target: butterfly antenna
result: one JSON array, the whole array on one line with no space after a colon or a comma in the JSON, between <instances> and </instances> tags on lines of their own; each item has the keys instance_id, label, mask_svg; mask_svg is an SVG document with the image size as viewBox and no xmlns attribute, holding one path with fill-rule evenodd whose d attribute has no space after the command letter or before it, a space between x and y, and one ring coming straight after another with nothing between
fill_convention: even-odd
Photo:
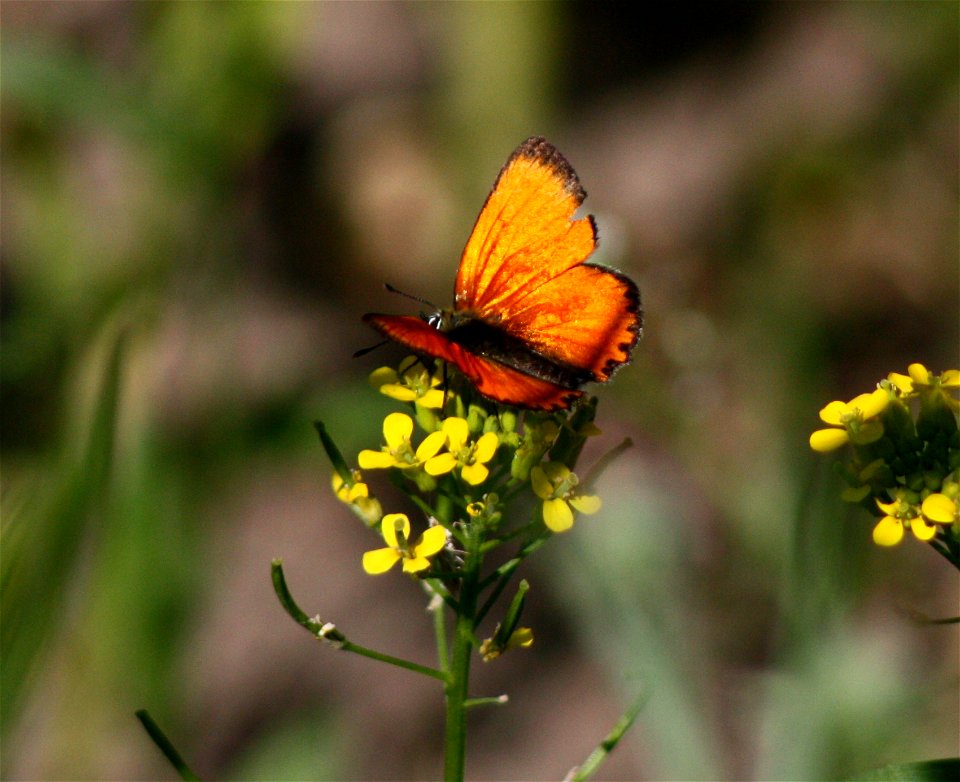
<instances>
[{"instance_id":1,"label":"butterfly antenna","mask_svg":"<svg viewBox=\"0 0 960 782\"><path fill-rule=\"evenodd\" d=\"M383 340L375 344L359 350L354 353L352 357L357 358L361 357L381 347L386 344L387 344L388 340Z\"/></svg>"},{"instance_id":2,"label":"butterfly antenna","mask_svg":"<svg viewBox=\"0 0 960 782\"><path fill-rule=\"evenodd\" d=\"M400 295L411 300L415 301L428 307L434 311L438 310L439 308L431 302L420 297L410 294L395 287L386 282L384 285L389 292Z\"/></svg>"}]
</instances>

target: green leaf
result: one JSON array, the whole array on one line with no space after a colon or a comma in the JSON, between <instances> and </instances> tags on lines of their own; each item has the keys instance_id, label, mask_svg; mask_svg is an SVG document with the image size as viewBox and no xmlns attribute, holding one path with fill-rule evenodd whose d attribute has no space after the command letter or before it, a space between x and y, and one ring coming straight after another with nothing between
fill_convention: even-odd
<instances>
[{"instance_id":1,"label":"green leaf","mask_svg":"<svg viewBox=\"0 0 960 782\"><path fill-rule=\"evenodd\" d=\"M58 630L66 588L81 555L86 553L82 542L98 521L98 513L107 501L113 460L115 427L126 339L122 329L112 338L93 410L87 411L89 423L78 450L72 442L66 442L62 469L48 471L21 505L4 514L4 523L0 535L4 554L0 571L2 622L0 629L0 651L3 661L0 683L4 696L3 731L11 725L23 694L51 636Z\"/></svg>"},{"instance_id":2,"label":"green leaf","mask_svg":"<svg viewBox=\"0 0 960 782\"><path fill-rule=\"evenodd\" d=\"M948 758L935 760L904 764L894 764L871 770L852 778L853 782L895 782L899 781L910 782L954 782L960 778L960 758Z\"/></svg>"}]
</instances>

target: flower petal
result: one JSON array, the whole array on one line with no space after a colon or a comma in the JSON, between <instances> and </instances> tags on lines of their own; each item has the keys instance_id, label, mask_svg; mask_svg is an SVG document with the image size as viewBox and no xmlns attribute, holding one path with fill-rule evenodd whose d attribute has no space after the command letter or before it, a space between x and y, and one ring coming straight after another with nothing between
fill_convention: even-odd
<instances>
[{"instance_id":1,"label":"flower petal","mask_svg":"<svg viewBox=\"0 0 960 782\"><path fill-rule=\"evenodd\" d=\"M890 516L884 516L875 527L873 531L873 540L877 545L887 547L896 545L901 542L904 535L903 525L900 521Z\"/></svg>"},{"instance_id":2,"label":"flower petal","mask_svg":"<svg viewBox=\"0 0 960 782\"><path fill-rule=\"evenodd\" d=\"M545 474L555 486L566 480L571 475L571 470L566 465L561 462L545 462L542 466Z\"/></svg>"},{"instance_id":3,"label":"flower petal","mask_svg":"<svg viewBox=\"0 0 960 782\"><path fill-rule=\"evenodd\" d=\"M960 388L960 370L956 369L945 370L941 375L941 386L945 388Z\"/></svg>"},{"instance_id":4,"label":"flower petal","mask_svg":"<svg viewBox=\"0 0 960 782\"><path fill-rule=\"evenodd\" d=\"M365 470L372 469L383 469L392 467L398 464L397 460L392 454L382 451L376 451L365 449L358 454L358 463L361 468Z\"/></svg>"},{"instance_id":5,"label":"flower petal","mask_svg":"<svg viewBox=\"0 0 960 782\"><path fill-rule=\"evenodd\" d=\"M424 557L429 557L438 553L445 546L447 539L447 532L445 528L438 524L427 529L421 536L419 541L415 547L414 551L416 555Z\"/></svg>"},{"instance_id":6,"label":"flower petal","mask_svg":"<svg viewBox=\"0 0 960 782\"><path fill-rule=\"evenodd\" d=\"M452 452L457 452L464 448L469 438L469 428L466 420L458 417L451 417L444 420L441 431L445 432L448 438L449 448Z\"/></svg>"},{"instance_id":7,"label":"flower petal","mask_svg":"<svg viewBox=\"0 0 960 782\"><path fill-rule=\"evenodd\" d=\"M405 557L403 561L403 571L406 573L415 573L429 568L430 562L427 558L420 556L414 556L410 557Z\"/></svg>"},{"instance_id":8,"label":"flower petal","mask_svg":"<svg viewBox=\"0 0 960 782\"><path fill-rule=\"evenodd\" d=\"M863 420L868 420L877 416L890 404L890 396L884 388L878 388L868 394L862 394L850 403L850 407L854 407L858 408Z\"/></svg>"},{"instance_id":9,"label":"flower petal","mask_svg":"<svg viewBox=\"0 0 960 782\"><path fill-rule=\"evenodd\" d=\"M381 529L384 540L388 545L395 549L401 548L400 537L405 541L409 540L410 534L410 523L408 517L402 513L394 513L384 515L381 524Z\"/></svg>"},{"instance_id":10,"label":"flower petal","mask_svg":"<svg viewBox=\"0 0 960 782\"><path fill-rule=\"evenodd\" d=\"M921 517L917 517L910 521L910 529L918 540L925 542L930 540L935 536L937 529L936 525L927 524L925 520Z\"/></svg>"},{"instance_id":11,"label":"flower petal","mask_svg":"<svg viewBox=\"0 0 960 782\"><path fill-rule=\"evenodd\" d=\"M530 479L532 488L535 494L540 498L546 500L550 499L553 494L553 486L547 477L542 467L538 466L532 469L530 473Z\"/></svg>"},{"instance_id":12,"label":"flower petal","mask_svg":"<svg viewBox=\"0 0 960 782\"><path fill-rule=\"evenodd\" d=\"M888 515L896 514L900 507L898 499L890 503L882 503L878 497L875 501L879 509L884 513Z\"/></svg>"},{"instance_id":13,"label":"flower petal","mask_svg":"<svg viewBox=\"0 0 960 782\"><path fill-rule=\"evenodd\" d=\"M414 390L406 386L396 383L385 383L377 389L383 394L398 401L405 402L415 401L417 395Z\"/></svg>"},{"instance_id":14,"label":"flower petal","mask_svg":"<svg viewBox=\"0 0 960 782\"><path fill-rule=\"evenodd\" d=\"M461 471L461 475L466 482L473 486L477 486L485 481L489 474L489 469L483 464L476 463L464 465Z\"/></svg>"},{"instance_id":15,"label":"flower petal","mask_svg":"<svg viewBox=\"0 0 960 782\"><path fill-rule=\"evenodd\" d=\"M427 436L416 450L416 456L419 461L425 461L437 455L440 450L447 443L447 435L442 431L436 431Z\"/></svg>"},{"instance_id":16,"label":"flower petal","mask_svg":"<svg viewBox=\"0 0 960 782\"><path fill-rule=\"evenodd\" d=\"M888 374L888 381L898 388L903 394L908 395L913 392L913 381L909 376L899 373L892 372Z\"/></svg>"},{"instance_id":17,"label":"flower petal","mask_svg":"<svg viewBox=\"0 0 960 782\"><path fill-rule=\"evenodd\" d=\"M338 498L345 502L350 501L347 499L350 489L344 482L339 473L334 472L331 480L333 491Z\"/></svg>"},{"instance_id":18,"label":"flower petal","mask_svg":"<svg viewBox=\"0 0 960 782\"><path fill-rule=\"evenodd\" d=\"M908 372L915 384L922 385L929 385L930 379L930 374L928 369L921 363L914 363L909 365Z\"/></svg>"},{"instance_id":19,"label":"flower petal","mask_svg":"<svg viewBox=\"0 0 960 782\"><path fill-rule=\"evenodd\" d=\"M364 523L372 527L381 521L383 514L382 507L378 499L371 497L360 497L351 506Z\"/></svg>"},{"instance_id":20,"label":"flower petal","mask_svg":"<svg viewBox=\"0 0 960 782\"><path fill-rule=\"evenodd\" d=\"M383 431L386 442L391 449L396 449L411 438L413 430L413 421L411 417L403 413L391 413L384 420Z\"/></svg>"},{"instance_id":21,"label":"flower petal","mask_svg":"<svg viewBox=\"0 0 960 782\"><path fill-rule=\"evenodd\" d=\"M485 463L490 461L495 454L499 445L499 439L496 433L492 432L488 432L480 437L476 444L474 454L474 458L476 462Z\"/></svg>"},{"instance_id":22,"label":"flower petal","mask_svg":"<svg viewBox=\"0 0 960 782\"><path fill-rule=\"evenodd\" d=\"M427 460L424 465L424 469L427 474L434 476L444 475L452 471L457 466L457 461L453 454L445 452Z\"/></svg>"},{"instance_id":23,"label":"flower petal","mask_svg":"<svg viewBox=\"0 0 960 782\"><path fill-rule=\"evenodd\" d=\"M849 412L848 404L840 401L832 401L819 411L819 418L826 423L836 426L843 426L843 416Z\"/></svg>"},{"instance_id":24,"label":"flower petal","mask_svg":"<svg viewBox=\"0 0 960 782\"><path fill-rule=\"evenodd\" d=\"M368 379L370 384L376 389L381 388L384 384L391 383L397 383L399 379L396 371L390 367L380 367L370 374Z\"/></svg>"},{"instance_id":25,"label":"flower petal","mask_svg":"<svg viewBox=\"0 0 960 782\"><path fill-rule=\"evenodd\" d=\"M849 440L849 433L844 429L832 428L817 430L811 434L809 440L810 447L817 452L825 453L833 451L845 445Z\"/></svg>"},{"instance_id":26,"label":"flower petal","mask_svg":"<svg viewBox=\"0 0 960 782\"><path fill-rule=\"evenodd\" d=\"M528 627L518 627L513 632L507 642L506 649L515 648L528 648L534 643L534 638L532 629Z\"/></svg>"},{"instance_id":27,"label":"flower petal","mask_svg":"<svg viewBox=\"0 0 960 782\"><path fill-rule=\"evenodd\" d=\"M362 561L363 568L365 572L371 575L381 574L387 572L401 557L400 553L393 548L382 548L364 553Z\"/></svg>"},{"instance_id":28,"label":"flower petal","mask_svg":"<svg viewBox=\"0 0 960 782\"><path fill-rule=\"evenodd\" d=\"M958 508L956 502L943 494L937 493L929 496L923 501L921 509L924 517L931 522L943 524L949 524L954 522L957 517Z\"/></svg>"},{"instance_id":29,"label":"flower petal","mask_svg":"<svg viewBox=\"0 0 960 782\"><path fill-rule=\"evenodd\" d=\"M573 508L579 512L587 515L591 515L598 512L601 508L602 504L601 497L594 495L583 495L569 498L568 502Z\"/></svg>"},{"instance_id":30,"label":"flower petal","mask_svg":"<svg viewBox=\"0 0 960 782\"><path fill-rule=\"evenodd\" d=\"M418 398L417 403L423 407L431 409L441 409L444 403L445 393L442 389L431 389Z\"/></svg>"},{"instance_id":31,"label":"flower petal","mask_svg":"<svg viewBox=\"0 0 960 782\"><path fill-rule=\"evenodd\" d=\"M558 498L554 499L546 500L543 505L543 519L546 526L552 531L556 533L564 532L572 527L574 519L573 513L566 501Z\"/></svg>"}]
</instances>

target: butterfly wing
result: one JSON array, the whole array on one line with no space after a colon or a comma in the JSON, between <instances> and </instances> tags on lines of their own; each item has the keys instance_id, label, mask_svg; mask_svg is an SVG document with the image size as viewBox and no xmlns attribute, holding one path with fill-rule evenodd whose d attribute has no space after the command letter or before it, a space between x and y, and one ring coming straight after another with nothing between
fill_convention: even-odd
<instances>
[{"instance_id":1,"label":"butterfly wing","mask_svg":"<svg viewBox=\"0 0 960 782\"><path fill-rule=\"evenodd\" d=\"M627 362L641 331L640 293L630 279L608 269L584 263L598 243L595 225L591 217L572 219L586 196L572 167L553 146L538 136L526 140L508 159L482 209L463 254L455 286L455 308L481 318L527 343L533 350L555 361L590 371L597 382L605 382L616 368Z\"/></svg>"},{"instance_id":2,"label":"butterfly wing","mask_svg":"<svg viewBox=\"0 0 960 782\"><path fill-rule=\"evenodd\" d=\"M481 394L504 404L546 411L566 409L574 399L582 395L582 391L572 390L518 371L500 363L475 354L453 341L443 332L416 317L375 314L366 314L363 319L385 336L404 345L414 352L440 359L453 365L470 380Z\"/></svg>"}]
</instances>

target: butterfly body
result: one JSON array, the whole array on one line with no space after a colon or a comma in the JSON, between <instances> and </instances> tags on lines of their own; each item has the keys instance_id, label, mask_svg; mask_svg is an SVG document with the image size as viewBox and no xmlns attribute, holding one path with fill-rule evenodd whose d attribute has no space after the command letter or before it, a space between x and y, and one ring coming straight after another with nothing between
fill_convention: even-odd
<instances>
[{"instance_id":1,"label":"butterfly body","mask_svg":"<svg viewBox=\"0 0 960 782\"><path fill-rule=\"evenodd\" d=\"M587 382L606 382L618 367L628 362L642 327L639 292L634 283L619 272L585 262L597 244L596 225L591 217L574 219L574 213L586 196L572 168L557 150L542 138L533 137L518 147L501 170L465 248L456 279L453 309L423 319L407 316L368 314L363 319L383 334L417 352L451 363L472 381L482 395L502 403L539 410L564 409L583 393L580 389Z\"/></svg>"}]
</instances>

